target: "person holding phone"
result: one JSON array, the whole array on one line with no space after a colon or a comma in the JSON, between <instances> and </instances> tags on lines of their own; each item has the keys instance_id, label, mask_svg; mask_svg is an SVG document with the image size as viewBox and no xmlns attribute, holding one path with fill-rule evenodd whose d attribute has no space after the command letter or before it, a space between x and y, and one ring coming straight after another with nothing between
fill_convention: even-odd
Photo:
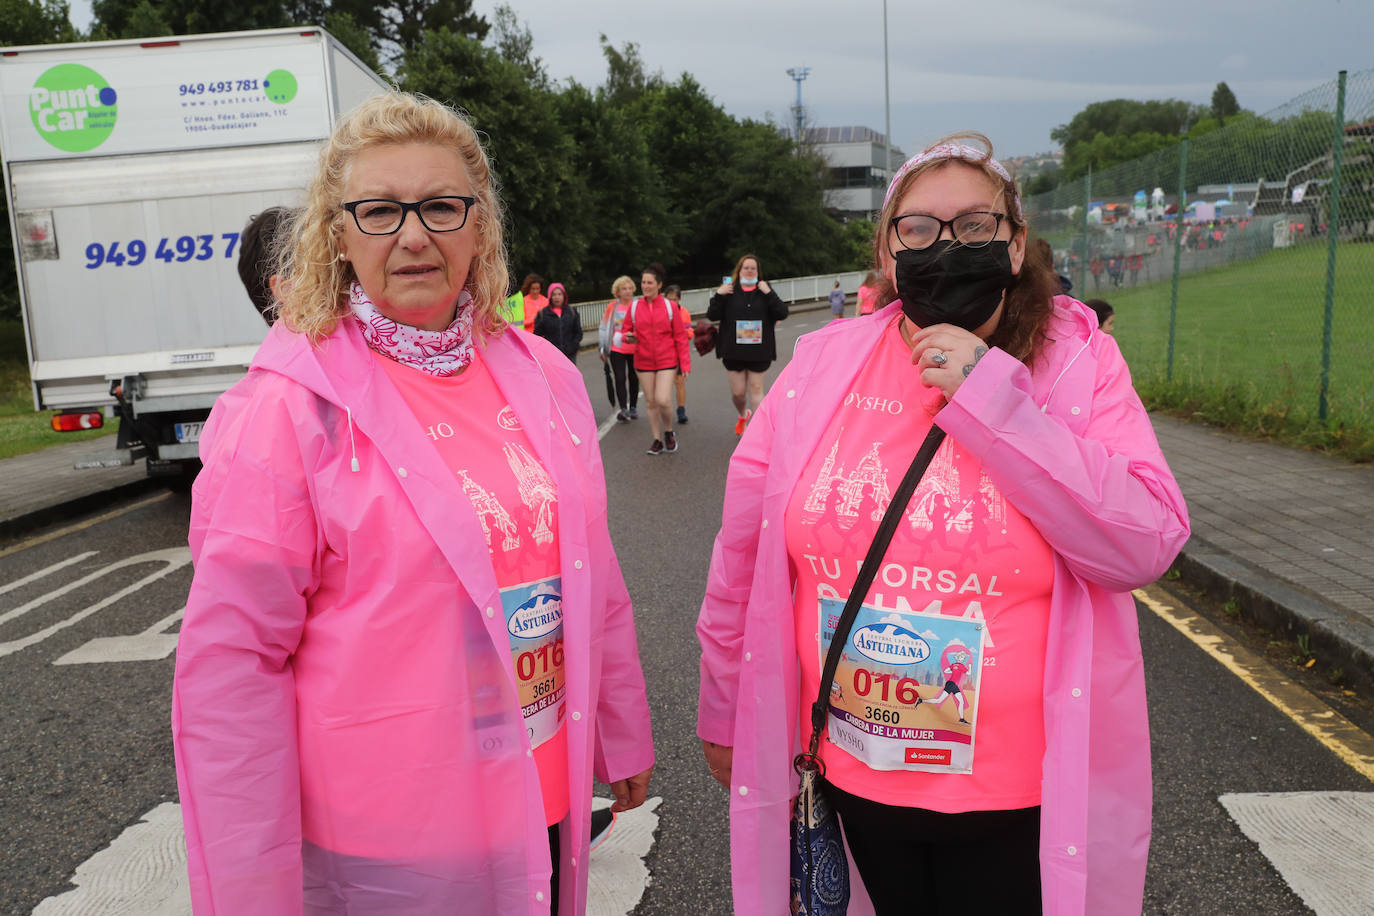
<instances>
[{"instance_id":1,"label":"person holding phone","mask_svg":"<svg viewBox=\"0 0 1374 916\"><path fill-rule=\"evenodd\" d=\"M723 278L723 282L709 302L707 320L721 323L716 352L727 370L732 401L737 413L735 434L742 435L755 409L762 402L764 395L764 376L776 358L775 324L788 317L788 307L766 281L761 279L759 261L754 254L745 254L738 261L731 276Z\"/></svg>"},{"instance_id":2,"label":"person holding phone","mask_svg":"<svg viewBox=\"0 0 1374 916\"><path fill-rule=\"evenodd\" d=\"M850 888L858 910L866 893L879 915L913 913L913 893L930 911L1118 916L1141 913L1151 820L1150 745L1141 649L1131 591L1164 574L1190 534L1186 507L1116 344L1085 305L1061 294L1051 266L1026 255L1027 223L1016 185L981 134L944 139L898 168L876 224L876 263L897 295L866 320L833 322L804 337L734 452L697 631L702 649L698 725L709 773L730 790L733 895L738 913L786 913L789 893L789 814L798 783L792 760L812 737L811 707L840 612L907 467L934 426L947 433L898 523L851 633L821 723L822 790L836 812L863 887Z\"/></svg>"}]
</instances>

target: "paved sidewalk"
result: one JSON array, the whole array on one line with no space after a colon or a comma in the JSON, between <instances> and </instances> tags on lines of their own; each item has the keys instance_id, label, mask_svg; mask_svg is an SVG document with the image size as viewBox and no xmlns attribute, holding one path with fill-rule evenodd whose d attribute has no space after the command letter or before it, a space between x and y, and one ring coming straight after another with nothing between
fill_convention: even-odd
<instances>
[{"instance_id":1,"label":"paved sidewalk","mask_svg":"<svg viewBox=\"0 0 1374 916\"><path fill-rule=\"evenodd\" d=\"M1236 597L1242 612L1281 633L1310 636L1310 647L1326 668L1342 667L1354 683L1374 688L1374 466L1353 464L1311 452L1246 439L1158 414L1152 416L1161 444L1188 501L1194 535L1176 564L1185 580L1224 598ZM73 470L73 460L111 451L112 437L0 460L0 538L15 537L34 527L60 521L158 484L146 479L142 462L119 469Z\"/></svg>"},{"instance_id":2,"label":"paved sidewalk","mask_svg":"<svg viewBox=\"0 0 1374 916\"><path fill-rule=\"evenodd\" d=\"M1244 438L1158 414L1151 415L1162 448L1187 499L1193 534L1177 565L1185 580L1222 597L1236 597L1242 614L1290 636L1310 635L1310 649L1328 670L1341 666L1351 680L1367 690L1374 686L1374 466L1353 464L1317 453Z\"/></svg>"},{"instance_id":3,"label":"paved sidewalk","mask_svg":"<svg viewBox=\"0 0 1374 916\"><path fill-rule=\"evenodd\" d=\"M109 456L114 452L115 435L57 446L37 452L0 460L0 538L16 537L37 526L53 523L102 506L126 495L153 487L156 483L148 481L143 460L125 467L76 470L73 462Z\"/></svg>"}]
</instances>

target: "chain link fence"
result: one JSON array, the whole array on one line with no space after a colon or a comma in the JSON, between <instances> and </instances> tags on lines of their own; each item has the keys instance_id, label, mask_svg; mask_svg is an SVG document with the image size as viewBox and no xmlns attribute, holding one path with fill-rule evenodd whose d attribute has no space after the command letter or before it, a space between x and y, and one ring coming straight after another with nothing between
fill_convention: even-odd
<instances>
[{"instance_id":1,"label":"chain link fence","mask_svg":"<svg viewBox=\"0 0 1374 916\"><path fill-rule=\"evenodd\" d=\"M1236 117L1220 129L1071 182L1025 201L1034 234L1050 241L1059 271L1071 279L1077 299L1105 298L1116 309L1115 334L1139 388L1154 405L1188 407L1219 422L1269 432L1286 431L1314 444L1333 445L1358 457L1374 457L1374 119L1374 70L1365 70L1324 84L1263 115Z\"/></svg>"}]
</instances>

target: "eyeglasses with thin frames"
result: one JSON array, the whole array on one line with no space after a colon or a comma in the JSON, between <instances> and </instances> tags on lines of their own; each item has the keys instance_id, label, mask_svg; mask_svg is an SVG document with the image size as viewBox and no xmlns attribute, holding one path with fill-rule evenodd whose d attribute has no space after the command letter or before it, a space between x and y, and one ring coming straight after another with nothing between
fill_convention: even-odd
<instances>
[{"instance_id":1,"label":"eyeglasses with thin frames","mask_svg":"<svg viewBox=\"0 0 1374 916\"><path fill-rule=\"evenodd\" d=\"M927 248L936 242L947 227L953 240L968 248L982 248L994 240L1006 215L988 211L972 211L958 215L950 220L943 220L926 214L909 214L893 220L889 244L889 253L895 257L890 241L894 236L903 248L917 250Z\"/></svg>"},{"instance_id":2,"label":"eyeglasses with thin frames","mask_svg":"<svg viewBox=\"0 0 1374 916\"><path fill-rule=\"evenodd\" d=\"M476 201L476 197L453 195L427 198L413 203L381 198L366 199L342 203L342 208L350 213L360 231L365 234L381 236L393 234L400 230L410 212L415 212L425 228L433 232L451 232L463 228L469 213Z\"/></svg>"}]
</instances>

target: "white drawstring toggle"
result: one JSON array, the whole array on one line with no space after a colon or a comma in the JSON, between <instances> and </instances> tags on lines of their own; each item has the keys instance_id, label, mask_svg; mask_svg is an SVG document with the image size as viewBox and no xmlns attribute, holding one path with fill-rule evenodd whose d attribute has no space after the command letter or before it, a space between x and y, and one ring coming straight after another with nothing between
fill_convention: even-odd
<instances>
[{"instance_id":1,"label":"white drawstring toggle","mask_svg":"<svg viewBox=\"0 0 1374 916\"><path fill-rule=\"evenodd\" d=\"M353 424L350 407L345 406L350 442L351 456L351 471L355 473L359 472L360 466L356 453L356 446L354 434Z\"/></svg>"}]
</instances>

